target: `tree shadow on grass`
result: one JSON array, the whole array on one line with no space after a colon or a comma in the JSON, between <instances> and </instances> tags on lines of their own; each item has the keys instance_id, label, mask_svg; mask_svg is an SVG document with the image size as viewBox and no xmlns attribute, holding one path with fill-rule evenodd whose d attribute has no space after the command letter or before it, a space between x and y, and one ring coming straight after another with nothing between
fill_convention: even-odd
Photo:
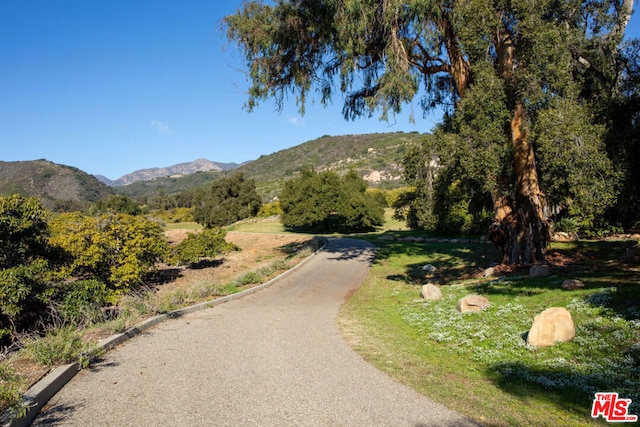
<instances>
[{"instance_id":1,"label":"tree shadow on grass","mask_svg":"<svg viewBox=\"0 0 640 427\"><path fill-rule=\"evenodd\" d=\"M411 258L419 258L424 261L407 264L404 270L404 274L396 274L388 277L389 280L402 281L406 283L423 284L435 276L443 278L445 283L476 277L481 277L483 271L487 268L498 263L500 259L498 251L492 245L474 242L452 243L393 241L374 241L377 248L376 263L381 263L388 259L400 256L405 256ZM431 264L437 269L432 272L426 271L422 268L427 264Z\"/></svg>"},{"instance_id":2,"label":"tree shadow on grass","mask_svg":"<svg viewBox=\"0 0 640 427\"><path fill-rule=\"evenodd\" d=\"M522 401L523 405L527 405L529 401L536 402L544 401L554 405L575 416L590 419L590 413L595 391L610 391L611 385L597 380L597 375L589 376L573 372L565 372L558 370L531 367L519 362L493 364L488 371L488 378L499 388Z\"/></svg>"}]
</instances>

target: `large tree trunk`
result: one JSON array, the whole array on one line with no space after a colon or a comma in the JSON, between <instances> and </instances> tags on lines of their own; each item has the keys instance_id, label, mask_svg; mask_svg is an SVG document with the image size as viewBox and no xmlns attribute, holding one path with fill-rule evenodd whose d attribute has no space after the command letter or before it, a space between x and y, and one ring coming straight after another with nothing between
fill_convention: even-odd
<instances>
[{"instance_id":1,"label":"large tree trunk","mask_svg":"<svg viewBox=\"0 0 640 427\"><path fill-rule=\"evenodd\" d=\"M543 210L543 195L540 189L536 167L534 150L528 135L522 130L526 117L526 111L521 103L517 103L511 122L511 129L514 158L514 170L517 179L515 197L510 197L501 192L494 196L494 205L495 219L489 234L489 239L500 248L503 255L503 262L512 264L517 263L531 263L545 260L545 254L550 238L549 226Z\"/></svg>"},{"instance_id":2,"label":"large tree trunk","mask_svg":"<svg viewBox=\"0 0 640 427\"><path fill-rule=\"evenodd\" d=\"M494 208L495 218L489 232L489 238L502 251L504 263L529 263L545 260L545 254L550 238L549 224L544 214L543 194L540 189L533 146L524 129L527 117L525 106L516 99L510 127L514 159L513 165L516 178L515 196L510 196L507 185L498 181L496 196L494 194ZM498 72L507 83L512 78L517 62L515 58L515 46L510 32L504 28L497 31L495 40Z\"/></svg>"}]
</instances>

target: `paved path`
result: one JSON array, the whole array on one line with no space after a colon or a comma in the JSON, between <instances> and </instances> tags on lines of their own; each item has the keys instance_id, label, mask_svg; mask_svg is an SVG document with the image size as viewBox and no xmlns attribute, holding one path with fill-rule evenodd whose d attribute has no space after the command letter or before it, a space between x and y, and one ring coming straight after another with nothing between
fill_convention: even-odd
<instances>
[{"instance_id":1,"label":"paved path","mask_svg":"<svg viewBox=\"0 0 640 427\"><path fill-rule=\"evenodd\" d=\"M373 254L371 247L360 241L337 238L304 266L272 286L249 296L163 323L107 353L102 361L92 368L82 371L51 400L33 425L108 426L455 426L475 425L470 421L399 384L364 361L343 341L336 326L337 313L346 296L365 280Z\"/></svg>"}]
</instances>

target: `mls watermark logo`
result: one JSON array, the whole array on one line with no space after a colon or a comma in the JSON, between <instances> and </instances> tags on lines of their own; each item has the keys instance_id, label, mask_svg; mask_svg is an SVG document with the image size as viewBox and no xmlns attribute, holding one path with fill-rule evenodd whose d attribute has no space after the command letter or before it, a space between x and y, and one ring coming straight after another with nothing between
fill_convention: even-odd
<instances>
[{"instance_id":1,"label":"mls watermark logo","mask_svg":"<svg viewBox=\"0 0 640 427\"><path fill-rule=\"evenodd\" d=\"M631 399L618 398L618 393L612 392L606 392L604 393L596 393L593 402L591 414L592 418L598 418L599 416L603 416L607 422L638 422L638 415L628 415L629 407L632 401Z\"/></svg>"}]
</instances>

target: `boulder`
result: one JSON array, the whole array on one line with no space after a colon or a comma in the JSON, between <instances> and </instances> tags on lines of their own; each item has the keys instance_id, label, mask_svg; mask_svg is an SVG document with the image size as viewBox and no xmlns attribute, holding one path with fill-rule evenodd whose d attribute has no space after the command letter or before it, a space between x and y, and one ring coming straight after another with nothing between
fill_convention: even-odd
<instances>
[{"instance_id":1,"label":"boulder","mask_svg":"<svg viewBox=\"0 0 640 427\"><path fill-rule=\"evenodd\" d=\"M563 242L578 241L580 240L578 234L574 232L556 232L551 235L551 240L557 242Z\"/></svg>"},{"instance_id":2,"label":"boulder","mask_svg":"<svg viewBox=\"0 0 640 427\"><path fill-rule=\"evenodd\" d=\"M553 307L543 311L535 317L527 338L527 342L530 346L539 347L551 346L558 342L564 342L572 340L575 336L575 329L571 314L567 309L560 307Z\"/></svg>"},{"instance_id":3,"label":"boulder","mask_svg":"<svg viewBox=\"0 0 640 427\"><path fill-rule=\"evenodd\" d=\"M457 310L462 313L469 312L479 312L488 307L489 303L488 299L482 296L478 295L467 295L459 301L457 306Z\"/></svg>"},{"instance_id":4,"label":"boulder","mask_svg":"<svg viewBox=\"0 0 640 427\"><path fill-rule=\"evenodd\" d=\"M442 298L442 293L439 287L435 285L431 284L427 284L423 286L422 287L421 296L426 300L438 300Z\"/></svg>"},{"instance_id":5,"label":"boulder","mask_svg":"<svg viewBox=\"0 0 640 427\"><path fill-rule=\"evenodd\" d=\"M636 244L628 249L625 253L622 258L622 261L632 263L640 263L640 244Z\"/></svg>"},{"instance_id":6,"label":"boulder","mask_svg":"<svg viewBox=\"0 0 640 427\"><path fill-rule=\"evenodd\" d=\"M585 287L584 283L579 280L575 279L568 279L570 280L566 280L561 284L562 289L569 290L575 290L580 289Z\"/></svg>"},{"instance_id":7,"label":"boulder","mask_svg":"<svg viewBox=\"0 0 640 427\"><path fill-rule=\"evenodd\" d=\"M537 278L541 278L550 276L552 272L550 267L543 265L534 265L530 268L529 272L529 276L532 277Z\"/></svg>"},{"instance_id":8,"label":"boulder","mask_svg":"<svg viewBox=\"0 0 640 427\"><path fill-rule=\"evenodd\" d=\"M486 269L485 269L482 277L493 277L497 276L497 272L495 267L490 267Z\"/></svg>"},{"instance_id":9,"label":"boulder","mask_svg":"<svg viewBox=\"0 0 640 427\"><path fill-rule=\"evenodd\" d=\"M427 273L432 273L438 270L437 269L435 266L434 266L430 264L427 264L422 267L422 271L426 272Z\"/></svg>"}]
</instances>

